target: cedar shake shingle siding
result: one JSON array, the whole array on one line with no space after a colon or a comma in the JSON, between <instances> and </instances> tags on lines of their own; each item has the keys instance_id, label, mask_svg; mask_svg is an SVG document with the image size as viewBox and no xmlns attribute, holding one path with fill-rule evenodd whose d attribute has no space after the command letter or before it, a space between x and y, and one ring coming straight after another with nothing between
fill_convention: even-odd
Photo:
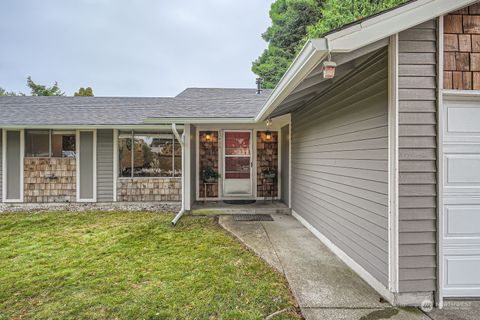
<instances>
[{"instance_id":1,"label":"cedar shake shingle siding","mask_svg":"<svg viewBox=\"0 0 480 320\"><path fill-rule=\"evenodd\" d=\"M219 185L218 185L220 178L218 179L216 183L204 184L202 176L203 171L207 169L208 167L212 168L215 172L219 173L219 131L199 131L199 155L198 153L199 161L199 186L198 184L200 198L214 198L219 197ZM211 138L210 141L206 141L207 133L210 133Z\"/></svg>"},{"instance_id":2,"label":"cedar shake shingle siding","mask_svg":"<svg viewBox=\"0 0 480 320\"><path fill-rule=\"evenodd\" d=\"M263 172L265 169L270 168L274 169L278 175L279 170L278 165L278 147L279 135L277 131L271 131L271 138L268 142L265 138L266 136L266 131L257 131L257 136L257 197L278 197L278 186L277 179L270 180L268 179L264 179Z\"/></svg>"},{"instance_id":3,"label":"cedar shake shingle siding","mask_svg":"<svg viewBox=\"0 0 480 320\"><path fill-rule=\"evenodd\" d=\"M400 292L430 292L435 290L436 266L436 135L436 103L437 25L436 21L432 20L405 31L399 34L399 243L399 286Z\"/></svg>"},{"instance_id":4,"label":"cedar shake shingle siding","mask_svg":"<svg viewBox=\"0 0 480 320\"><path fill-rule=\"evenodd\" d=\"M292 209L336 245L386 287L388 286L388 117L388 84L387 53L385 49L356 70L339 80L313 102L292 113L291 161L292 197Z\"/></svg>"},{"instance_id":5,"label":"cedar shake shingle siding","mask_svg":"<svg viewBox=\"0 0 480 320\"><path fill-rule=\"evenodd\" d=\"M29 203L51 203L55 202L64 203L69 203L76 202L76 158L32 158L28 157L24 159L24 202Z\"/></svg>"},{"instance_id":6,"label":"cedar shake shingle siding","mask_svg":"<svg viewBox=\"0 0 480 320\"><path fill-rule=\"evenodd\" d=\"M465 90L480 90L480 3L454 12L444 17L444 83L443 85L445 89Z\"/></svg>"}]
</instances>

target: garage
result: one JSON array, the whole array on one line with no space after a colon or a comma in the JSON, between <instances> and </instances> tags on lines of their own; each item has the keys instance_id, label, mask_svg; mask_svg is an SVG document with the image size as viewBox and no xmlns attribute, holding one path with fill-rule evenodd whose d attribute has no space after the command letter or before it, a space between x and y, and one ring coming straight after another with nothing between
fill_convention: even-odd
<instances>
[{"instance_id":1,"label":"garage","mask_svg":"<svg viewBox=\"0 0 480 320\"><path fill-rule=\"evenodd\" d=\"M480 297L480 140L480 97L452 95L445 97L442 116L443 120L442 136L443 162L441 191L443 206L443 231L441 235L443 258L443 289L445 297Z\"/></svg>"}]
</instances>

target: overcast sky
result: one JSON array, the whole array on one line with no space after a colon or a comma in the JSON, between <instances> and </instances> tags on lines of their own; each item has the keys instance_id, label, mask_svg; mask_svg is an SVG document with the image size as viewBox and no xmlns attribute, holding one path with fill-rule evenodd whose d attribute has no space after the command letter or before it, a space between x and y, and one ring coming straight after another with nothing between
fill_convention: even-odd
<instances>
[{"instance_id":1,"label":"overcast sky","mask_svg":"<svg viewBox=\"0 0 480 320\"><path fill-rule=\"evenodd\" d=\"M69 96L81 86L91 86L96 96L173 96L187 87L255 87L255 76L251 71L251 62L265 49L266 44L261 38L261 34L269 25L268 10L273 0L59 0L1 0L0 25L0 86L8 90L29 92L25 85L27 76L31 75L35 82L49 85L56 81Z\"/></svg>"}]
</instances>

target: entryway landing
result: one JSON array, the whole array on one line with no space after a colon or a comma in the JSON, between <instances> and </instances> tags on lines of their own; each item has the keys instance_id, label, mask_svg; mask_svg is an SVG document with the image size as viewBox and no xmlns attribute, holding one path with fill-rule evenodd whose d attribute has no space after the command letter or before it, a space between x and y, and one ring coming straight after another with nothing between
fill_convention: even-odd
<instances>
[{"instance_id":1,"label":"entryway landing","mask_svg":"<svg viewBox=\"0 0 480 320\"><path fill-rule=\"evenodd\" d=\"M262 200L257 200L256 202L247 204L227 204L222 201L218 201L198 202L193 205L191 214L223 214L227 215L238 214L281 214L288 215L291 213L291 209L287 205L280 201Z\"/></svg>"}]
</instances>

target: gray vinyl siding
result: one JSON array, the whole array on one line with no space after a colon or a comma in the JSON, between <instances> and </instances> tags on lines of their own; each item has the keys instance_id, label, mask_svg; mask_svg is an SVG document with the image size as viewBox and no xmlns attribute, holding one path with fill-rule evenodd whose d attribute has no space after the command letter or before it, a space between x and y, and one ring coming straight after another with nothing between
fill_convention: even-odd
<instances>
[{"instance_id":1,"label":"gray vinyl siding","mask_svg":"<svg viewBox=\"0 0 480 320\"><path fill-rule=\"evenodd\" d=\"M80 175L79 180L80 192L79 190L80 199L94 199L94 140L94 136L93 132L82 131L79 136L81 137L79 142L80 146L80 152L78 157L79 161Z\"/></svg>"},{"instance_id":2,"label":"gray vinyl siding","mask_svg":"<svg viewBox=\"0 0 480 320\"><path fill-rule=\"evenodd\" d=\"M435 21L429 21L399 34L399 242L399 288L401 292L430 292L435 290L436 268L436 93L437 33Z\"/></svg>"},{"instance_id":3,"label":"gray vinyl siding","mask_svg":"<svg viewBox=\"0 0 480 320\"><path fill-rule=\"evenodd\" d=\"M6 131L6 166L7 170L6 177L6 187L4 192L6 193L6 199L11 200L16 200L20 199L22 194L21 187L22 184L21 179L21 172L23 169L21 166L21 131Z\"/></svg>"},{"instance_id":4,"label":"gray vinyl siding","mask_svg":"<svg viewBox=\"0 0 480 320\"><path fill-rule=\"evenodd\" d=\"M290 139L290 132L289 125L285 125L281 130L281 199L285 204L289 205L289 155L290 149L289 151Z\"/></svg>"},{"instance_id":5,"label":"gray vinyl siding","mask_svg":"<svg viewBox=\"0 0 480 320\"><path fill-rule=\"evenodd\" d=\"M292 209L383 284L388 287L388 114L388 65L386 49L367 61L352 74L348 75L313 102L292 113Z\"/></svg>"},{"instance_id":6,"label":"gray vinyl siding","mask_svg":"<svg viewBox=\"0 0 480 320\"><path fill-rule=\"evenodd\" d=\"M114 146L114 137L113 130L108 129L97 130L97 202L112 202L114 198L114 180L113 176L114 164L113 152Z\"/></svg>"}]
</instances>

